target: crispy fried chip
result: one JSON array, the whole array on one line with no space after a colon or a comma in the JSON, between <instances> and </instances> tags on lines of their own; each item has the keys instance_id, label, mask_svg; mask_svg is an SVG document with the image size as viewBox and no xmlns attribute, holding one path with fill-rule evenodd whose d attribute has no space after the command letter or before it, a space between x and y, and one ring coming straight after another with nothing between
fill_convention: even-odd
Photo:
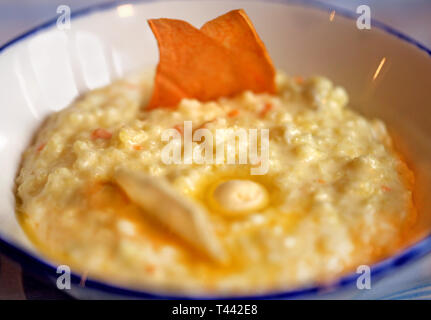
<instances>
[{"instance_id":1,"label":"crispy fried chip","mask_svg":"<svg viewBox=\"0 0 431 320\"><path fill-rule=\"evenodd\" d=\"M275 70L263 43L257 34L251 22L243 10L234 10L208 22L199 30L185 21L170 19L155 19L149 20L149 24L158 42L160 59L156 73L153 94L147 108L151 109L159 107L175 107L184 98L193 98L203 101L213 100L223 96L231 96L246 90L250 90L256 93L275 93Z\"/></svg>"}]
</instances>

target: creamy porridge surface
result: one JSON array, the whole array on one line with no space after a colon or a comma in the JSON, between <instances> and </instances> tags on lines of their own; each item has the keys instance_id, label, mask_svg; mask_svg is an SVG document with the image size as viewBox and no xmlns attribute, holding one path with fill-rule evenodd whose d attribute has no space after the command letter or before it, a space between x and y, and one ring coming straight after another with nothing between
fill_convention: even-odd
<instances>
[{"instance_id":1,"label":"creamy porridge surface","mask_svg":"<svg viewBox=\"0 0 431 320\"><path fill-rule=\"evenodd\" d=\"M146 111L141 107L148 99L152 84L146 76L126 78L104 88L89 92L66 109L52 115L43 125L34 142L25 152L17 181L18 215L29 236L45 255L91 276L129 285L198 292L260 292L329 280L363 264L369 264L394 252L402 246L415 219L412 201L412 174L394 150L384 124L378 120L368 120L346 107L348 97L344 89L335 86L325 78L315 77L305 80L277 74L277 95L245 93L238 96L205 103L184 99L177 108ZM196 252L174 235L152 221L113 182L114 171L121 166L165 179L180 193L208 208L210 220L220 241L230 258L229 264L218 264ZM221 128L269 128L269 169L266 175L250 176L250 165L208 164L186 164L166 165L161 159L161 151L166 142L161 141L161 132L170 127L180 131L184 120L191 120L194 127L204 127L212 131ZM212 194L215 185L225 180L249 180L250 187L258 192L263 187L266 198L247 214L228 216L210 204L229 195L230 184Z\"/></svg>"}]
</instances>

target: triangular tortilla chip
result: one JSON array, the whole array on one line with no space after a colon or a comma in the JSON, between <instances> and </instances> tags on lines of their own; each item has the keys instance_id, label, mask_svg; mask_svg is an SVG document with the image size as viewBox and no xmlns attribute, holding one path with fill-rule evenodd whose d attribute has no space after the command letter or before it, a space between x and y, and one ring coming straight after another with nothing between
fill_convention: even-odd
<instances>
[{"instance_id":1,"label":"triangular tortilla chip","mask_svg":"<svg viewBox=\"0 0 431 320\"><path fill-rule=\"evenodd\" d=\"M250 90L257 93L266 92L271 93L275 92L275 71L269 56L263 44L243 10L235 10L206 23L200 30L181 20L167 19L155 19L149 20L149 24L158 42L160 58L156 73L153 94L147 108L151 109L159 107L175 107L184 98L193 98L203 101L213 100L223 96L231 96L246 90Z\"/></svg>"},{"instance_id":2,"label":"triangular tortilla chip","mask_svg":"<svg viewBox=\"0 0 431 320\"><path fill-rule=\"evenodd\" d=\"M167 182L162 179L155 178L142 172L137 172L122 168L115 172L115 180L123 189L129 197L134 202L144 209L143 213L147 214L182 238L197 249L202 251L217 261L222 262L227 262L228 257L223 247L215 233L207 212L203 207L178 193Z\"/></svg>"}]
</instances>

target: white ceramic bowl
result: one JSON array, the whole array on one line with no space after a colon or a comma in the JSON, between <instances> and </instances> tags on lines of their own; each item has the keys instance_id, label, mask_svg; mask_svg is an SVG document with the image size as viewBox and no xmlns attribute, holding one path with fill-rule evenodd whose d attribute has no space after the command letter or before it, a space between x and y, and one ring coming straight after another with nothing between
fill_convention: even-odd
<instances>
[{"instance_id":1,"label":"white ceramic bowl","mask_svg":"<svg viewBox=\"0 0 431 320\"><path fill-rule=\"evenodd\" d=\"M56 277L56 267L42 258L23 233L15 217L13 187L22 152L29 143L35 130L49 113L64 108L82 92L102 86L128 73L154 66L159 61L156 42L146 22L148 18L164 17L184 19L197 26L231 9L244 8L264 41L277 67L291 74L311 75L320 73L346 88L351 98L351 105L367 116L376 116L385 120L400 139L400 147L405 151L418 176L418 191L416 199L420 212L416 244L398 254L373 266L372 270L375 277L390 273L431 251L431 238L427 236L431 228L431 197L426 198L426 190L431 188L430 170L431 154L431 119L429 111L431 102L431 52L413 40L378 22L373 22L372 30L359 30L356 26L356 14L337 9L331 22L330 14L333 9L308 1L306 6L300 1L257 2L239 1L222 1L154 2L138 1L126 6L113 3L73 13L70 30L58 30L54 20L30 31L0 48L0 169L0 249L34 271ZM355 284L357 274L351 274L330 285L302 288L292 291L267 293L263 298L290 297L352 297L358 294ZM74 274L72 278L73 287L70 293L79 298L102 297L169 297L158 293L132 290L88 279L84 288L79 286L80 275ZM377 78L373 80L376 70L384 57L385 61Z\"/></svg>"}]
</instances>

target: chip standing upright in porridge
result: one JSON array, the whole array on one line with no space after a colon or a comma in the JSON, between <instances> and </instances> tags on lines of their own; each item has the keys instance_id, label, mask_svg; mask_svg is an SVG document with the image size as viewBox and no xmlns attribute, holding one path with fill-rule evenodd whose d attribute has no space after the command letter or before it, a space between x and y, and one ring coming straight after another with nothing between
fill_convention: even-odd
<instances>
[{"instance_id":1,"label":"chip standing upright in porridge","mask_svg":"<svg viewBox=\"0 0 431 320\"><path fill-rule=\"evenodd\" d=\"M280 72L275 77L275 93L244 91L235 95L205 101L183 98L175 108L142 108L151 98L152 78L145 75L127 78L85 94L67 108L50 116L39 132L34 142L25 152L17 180L18 214L28 235L46 256L94 277L132 286L186 292L232 294L264 292L330 280L363 264L370 264L393 253L405 244L416 217L412 199L413 175L395 151L384 124L379 120L368 120L347 107L348 97L346 91L322 77L299 78L287 76ZM182 135L184 121L191 121L195 128L203 127L215 135L217 129L269 129L269 166L265 175L250 175L251 164L232 165L227 163L228 151L222 163L186 163L166 164L160 155L167 142L162 141L163 131L174 128ZM226 257L222 262L214 260L148 214L116 181L115 176L120 168L150 176L165 183L167 188L201 209ZM199 148L203 142L195 141L192 148Z\"/></svg>"}]
</instances>

